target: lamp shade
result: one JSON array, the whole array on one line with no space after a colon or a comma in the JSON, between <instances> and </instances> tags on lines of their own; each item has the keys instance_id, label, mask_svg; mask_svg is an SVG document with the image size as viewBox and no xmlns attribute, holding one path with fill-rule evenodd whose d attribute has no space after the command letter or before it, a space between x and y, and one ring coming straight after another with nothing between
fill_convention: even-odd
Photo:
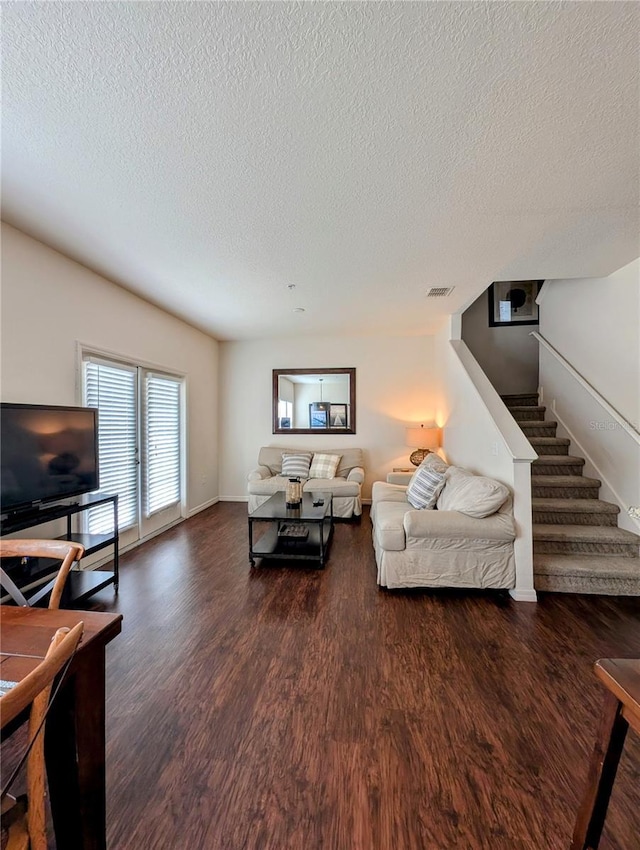
<instances>
[{"instance_id":1,"label":"lamp shade","mask_svg":"<svg viewBox=\"0 0 640 850\"><path fill-rule=\"evenodd\" d=\"M431 449L438 448L440 443L440 429L437 427L427 427L421 426L417 427L406 428L405 444L411 447L425 449Z\"/></svg>"}]
</instances>

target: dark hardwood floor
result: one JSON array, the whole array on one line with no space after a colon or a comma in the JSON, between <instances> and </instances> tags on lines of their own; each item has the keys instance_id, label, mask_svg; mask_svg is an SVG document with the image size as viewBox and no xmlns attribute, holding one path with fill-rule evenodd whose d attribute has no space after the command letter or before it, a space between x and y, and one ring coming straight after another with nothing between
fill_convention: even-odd
<instances>
[{"instance_id":1,"label":"dark hardwood floor","mask_svg":"<svg viewBox=\"0 0 640 850\"><path fill-rule=\"evenodd\" d=\"M216 850L443 850L461 848L560 850L568 845L594 739L603 693L591 670L597 657L640 657L640 605L638 600L559 595L544 595L538 605L515 603L497 594L377 590L368 514L357 524L338 523L328 566L324 571L268 565L249 570L245 503L215 506L123 557L119 598L109 588L93 599L93 608L124 613L123 633L108 649L108 819L110 848ZM614 791L601 850L637 850L640 846L640 743L630 734Z\"/></svg>"}]
</instances>

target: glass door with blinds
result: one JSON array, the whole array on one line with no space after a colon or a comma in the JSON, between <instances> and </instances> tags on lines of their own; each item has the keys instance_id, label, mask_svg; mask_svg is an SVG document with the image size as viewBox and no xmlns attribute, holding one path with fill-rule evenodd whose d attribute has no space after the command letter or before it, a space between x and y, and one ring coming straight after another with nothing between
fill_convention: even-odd
<instances>
[{"instance_id":1,"label":"glass door with blinds","mask_svg":"<svg viewBox=\"0 0 640 850\"><path fill-rule=\"evenodd\" d=\"M142 441L141 488L141 535L145 537L179 518L181 514L181 407L182 379L147 371L141 370L142 399L141 410Z\"/></svg>"},{"instance_id":2,"label":"glass door with blinds","mask_svg":"<svg viewBox=\"0 0 640 850\"><path fill-rule=\"evenodd\" d=\"M84 403L99 410L99 441L100 493L119 494L119 521L121 546L127 546L173 522L181 517L182 443L182 379L138 366L83 354L83 381ZM87 512L88 531L92 533L107 533L110 517L103 509L97 508Z\"/></svg>"}]
</instances>

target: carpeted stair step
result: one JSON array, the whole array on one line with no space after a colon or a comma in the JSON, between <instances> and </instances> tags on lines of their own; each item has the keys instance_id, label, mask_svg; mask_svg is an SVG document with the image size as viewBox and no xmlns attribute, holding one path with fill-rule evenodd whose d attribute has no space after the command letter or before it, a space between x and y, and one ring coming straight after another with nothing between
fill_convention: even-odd
<instances>
[{"instance_id":1,"label":"carpeted stair step","mask_svg":"<svg viewBox=\"0 0 640 850\"><path fill-rule=\"evenodd\" d=\"M502 395L501 397L505 404L509 408L527 406L537 406L539 403L538 395L535 393L524 394L514 394Z\"/></svg>"},{"instance_id":2,"label":"carpeted stair step","mask_svg":"<svg viewBox=\"0 0 640 850\"><path fill-rule=\"evenodd\" d=\"M530 444L539 455L568 455L570 440L566 438L531 436L529 439Z\"/></svg>"},{"instance_id":3,"label":"carpeted stair step","mask_svg":"<svg viewBox=\"0 0 640 850\"><path fill-rule=\"evenodd\" d=\"M611 556L604 558L597 555L569 555L535 554L533 559L534 567L534 584L537 591L633 596L640 595L640 559Z\"/></svg>"},{"instance_id":4,"label":"carpeted stair step","mask_svg":"<svg viewBox=\"0 0 640 850\"><path fill-rule=\"evenodd\" d=\"M558 476L531 474L532 498L571 499L598 499L601 482L597 479L581 476L562 475ZM532 472L536 468L532 466Z\"/></svg>"},{"instance_id":5,"label":"carpeted stair step","mask_svg":"<svg viewBox=\"0 0 640 850\"><path fill-rule=\"evenodd\" d=\"M602 527L567 524L533 524L533 546L535 554L571 554L598 555L605 557L612 555L640 559L640 537L632 532L615 527Z\"/></svg>"},{"instance_id":6,"label":"carpeted stair step","mask_svg":"<svg viewBox=\"0 0 640 850\"><path fill-rule=\"evenodd\" d=\"M532 463L532 474L538 476L559 476L563 475L574 476L581 476L585 462L583 458L567 455L563 456L555 455L541 455Z\"/></svg>"},{"instance_id":7,"label":"carpeted stair step","mask_svg":"<svg viewBox=\"0 0 640 850\"><path fill-rule=\"evenodd\" d=\"M541 524L584 525L616 527L620 510L617 505L597 499L572 499L532 498L532 511L533 523Z\"/></svg>"},{"instance_id":8,"label":"carpeted stair step","mask_svg":"<svg viewBox=\"0 0 640 850\"><path fill-rule=\"evenodd\" d=\"M509 411L517 423L532 421L540 421L544 420L544 415L546 410L546 406L532 405L525 406L514 406L509 408Z\"/></svg>"},{"instance_id":9,"label":"carpeted stair step","mask_svg":"<svg viewBox=\"0 0 640 850\"><path fill-rule=\"evenodd\" d=\"M518 422L521 429L527 438L536 437L555 437L557 425L556 421L548 420L550 421L530 421Z\"/></svg>"}]
</instances>

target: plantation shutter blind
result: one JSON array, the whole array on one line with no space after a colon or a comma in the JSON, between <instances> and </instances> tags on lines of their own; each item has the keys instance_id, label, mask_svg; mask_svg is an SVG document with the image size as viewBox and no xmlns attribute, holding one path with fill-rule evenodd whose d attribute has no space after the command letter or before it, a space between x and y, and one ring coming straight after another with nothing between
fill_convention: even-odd
<instances>
[{"instance_id":1,"label":"plantation shutter blind","mask_svg":"<svg viewBox=\"0 0 640 850\"><path fill-rule=\"evenodd\" d=\"M138 496L136 400L136 390L137 374L134 368L87 359L84 363L85 379L85 401L88 407L98 407L100 493L118 494L119 530L130 527L137 522L137 510ZM108 533L111 529L112 514L110 505L93 507L88 512L88 529L90 533Z\"/></svg>"},{"instance_id":2,"label":"plantation shutter blind","mask_svg":"<svg viewBox=\"0 0 640 850\"><path fill-rule=\"evenodd\" d=\"M145 380L146 430L145 453L145 474L146 478L145 499L146 516L149 516L169 506L177 503L180 499L180 403L181 381L147 372Z\"/></svg>"}]
</instances>

